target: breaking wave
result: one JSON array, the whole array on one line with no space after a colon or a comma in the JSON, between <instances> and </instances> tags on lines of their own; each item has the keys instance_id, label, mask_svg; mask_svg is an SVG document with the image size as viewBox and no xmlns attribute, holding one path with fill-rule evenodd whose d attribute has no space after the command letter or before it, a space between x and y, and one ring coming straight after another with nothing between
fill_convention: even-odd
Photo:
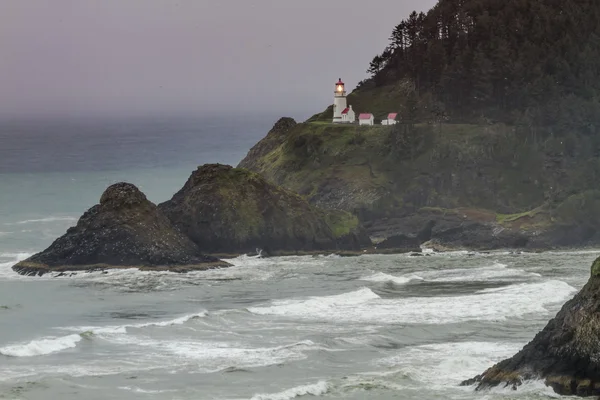
<instances>
[{"instance_id":1,"label":"breaking wave","mask_svg":"<svg viewBox=\"0 0 600 400\"><path fill-rule=\"evenodd\" d=\"M392 282L396 284L401 285L409 283L412 281L421 281L425 280L421 277L416 275L400 276L400 277L387 274L379 272L369 276L359 279L363 281L376 282Z\"/></svg>"},{"instance_id":2,"label":"breaking wave","mask_svg":"<svg viewBox=\"0 0 600 400\"><path fill-rule=\"evenodd\" d=\"M23 345L13 345L0 348L0 354L11 357L29 357L46 355L62 351L68 349L76 347L77 343L82 340L82 335L77 334L61 337L53 337L35 340Z\"/></svg>"},{"instance_id":3,"label":"breaking wave","mask_svg":"<svg viewBox=\"0 0 600 400\"><path fill-rule=\"evenodd\" d=\"M352 323L395 324L399 323L418 324L444 324L474 320L496 321L504 320L508 317L521 317L533 313L545 314L549 311L545 306L563 302L577 290L564 282L553 279L545 282L513 285L497 289L489 289L476 292L470 295L447 297L418 297L383 299L367 288L339 295L278 301L273 302L267 306L248 308L249 312L260 315L272 315L289 318L307 320L321 320Z\"/></svg>"},{"instance_id":4,"label":"breaking wave","mask_svg":"<svg viewBox=\"0 0 600 400\"><path fill-rule=\"evenodd\" d=\"M80 332L88 332L99 335L106 334L126 334L128 328L134 328L161 327L166 327L178 325L182 325L194 319L205 317L207 316L206 310L201 312L187 315L170 320L135 324L130 324L114 326L106 326L102 327L94 326L83 326L60 328L64 330Z\"/></svg>"},{"instance_id":5,"label":"breaking wave","mask_svg":"<svg viewBox=\"0 0 600 400\"><path fill-rule=\"evenodd\" d=\"M314 396L318 396L326 394L329 390L329 384L325 381L320 381L317 383L308 385L298 386L281 392L270 394L255 394L250 400L288 400L303 396L309 395Z\"/></svg>"}]
</instances>

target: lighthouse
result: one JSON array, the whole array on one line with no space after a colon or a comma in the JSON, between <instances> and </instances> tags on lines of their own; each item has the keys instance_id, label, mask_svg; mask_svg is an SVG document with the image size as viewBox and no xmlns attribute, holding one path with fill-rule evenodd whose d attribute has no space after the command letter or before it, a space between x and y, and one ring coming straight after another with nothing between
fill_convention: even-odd
<instances>
[{"instance_id":1,"label":"lighthouse","mask_svg":"<svg viewBox=\"0 0 600 400\"><path fill-rule=\"evenodd\" d=\"M347 107L347 100L345 86L344 82L340 79L335 85L334 99L333 110L333 123L343 123L343 114Z\"/></svg>"}]
</instances>

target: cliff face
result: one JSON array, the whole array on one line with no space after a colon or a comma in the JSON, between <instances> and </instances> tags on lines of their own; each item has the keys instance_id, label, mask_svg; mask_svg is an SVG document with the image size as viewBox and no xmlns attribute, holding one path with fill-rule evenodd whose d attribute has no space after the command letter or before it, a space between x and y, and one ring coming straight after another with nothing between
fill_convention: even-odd
<instances>
[{"instance_id":1,"label":"cliff face","mask_svg":"<svg viewBox=\"0 0 600 400\"><path fill-rule=\"evenodd\" d=\"M253 148L239 166L256 172L276 183L307 197L311 203L320 207L344 210L356 214L373 235L383 237L398 234L417 234L432 216L434 220L453 218L457 225L468 230L465 223L476 223L475 232L484 226L492 237L501 231L509 231L519 235L524 231L534 246L587 244L597 242L600 238L594 225L574 216L575 209L585 209L588 216L595 220L600 218L598 197L592 192L598 180L597 164L578 156L584 152L584 143L562 143L558 141L531 142L510 126L494 125L426 124L366 127L335 125L322 122L295 124L287 119L284 126L280 121L268 135ZM438 225L433 236L444 233Z\"/></svg>"},{"instance_id":2,"label":"cliff face","mask_svg":"<svg viewBox=\"0 0 600 400\"><path fill-rule=\"evenodd\" d=\"M563 395L600 396L600 347L598 342L600 335L600 258L593 263L590 280L575 297L564 305L560 311L536 337L512 358L501 362L474 379L464 382L464 385L478 384L477 389L481 390L495 386L511 386L516 389L526 380L535 379L542 379L558 393Z\"/></svg>"},{"instance_id":3,"label":"cliff face","mask_svg":"<svg viewBox=\"0 0 600 400\"><path fill-rule=\"evenodd\" d=\"M49 272L129 267L181 271L230 265L215 258L203 255L195 244L175 229L169 220L132 184L120 183L110 186L103 194L99 203L87 211L79 220L76 226L69 229L66 234L54 241L50 247L13 267L16 272L29 275L42 275Z\"/></svg>"},{"instance_id":4,"label":"cliff face","mask_svg":"<svg viewBox=\"0 0 600 400\"><path fill-rule=\"evenodd\" d=\"M234 254L254 252L258 249L274 254L301 251L313 251L347 249L357 249L370 245L370 241L361 229L357 218L347 213L338 211L326 212L310 205L300 196L270 183L256 173L223 165L216 164L201 166L193 173L184 186L172 199L158 206L178 228L195 242L205 252L216 254Z\"/></svg>"}]
</instances>

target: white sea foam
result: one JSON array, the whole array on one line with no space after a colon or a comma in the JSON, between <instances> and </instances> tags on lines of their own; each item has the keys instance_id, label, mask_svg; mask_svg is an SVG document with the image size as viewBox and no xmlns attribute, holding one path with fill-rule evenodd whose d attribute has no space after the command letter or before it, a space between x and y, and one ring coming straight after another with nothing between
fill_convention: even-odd
<instances>
[{"instance_id":1,"label":"white sea foam","mask_svg":"<svg viewBox=\"0 0 600 400\"><path fill-rule=\"evenodd\" d=\"M233 367L238 368L253 368L279 364L290 361L306 359L305 351L320 350L320 346L315 345L312 341L307 340L274 347L254 347L247 343L227 342L208 340L188 339L170 340L153 339L145 336L127 335L118 335L108 339L114 344L125 346L132 352L138 352L142 354L152 354L152 357L172 360L174 355L176 359L197 365L198 371L210 373Z\"/></svg>"},{"instance_id":2,"label":"white sea foam","mask_svg":"<svg viewBox=\"0 0 600 400\"><path fill-rule=\"evenodd\" d=\"M76 221L77 219L76 217L66 216L53 216L44 218L36 219L31 219L19 221L12 223L6 223L4 224L10 226L13 225L23 225L35 223L44 223L65 221Z\"/></svg>"},{"instance_id":3,"label":"white sea foam","mask_svg":"<svg viewBox=\"0 0 600 400\"><path fill-rule=\"evenodd\" d=\"M448 282L471 281L479 282L480 281L511 281L515 278L530 278L541 277L541 274L526 271L521 269L508 268L508 265L500 263L494 263L493 265L476 268L468 268L452 269L425 273L425 280L432 282Z\"/></svg>"},{"instance_id":4,"label":"white sea foam","mask_svg":"<svg viewBox=\"0 0 600 400\"><path fill-rule=\"evenodd\" d=\"M315 315L327 315L338 309L345 309L349 307L357 306L375 299L380 299L379 296L366 287L356 291L331 296L313 297L303 300L277 300L272 302L272 306L264 307L252 307L248 309L251 313L263 315L300 316L307 316L312 313Z\"/></svg>"},{"instance_id":5,"label":"white sea foam","mask_svg":"<svg viewBox=\"0 0 600 400\"><path fill-rule=\"evenodd\" d=\"M408 283L412 281L423 281L424 279L417 275L399 276L401 277L386 274L382 272L378 272L374 274L366 277L359 279L363 281L376 282L392 282L399 285L403 285Z\"/></svg>"},{"instance_id":6,"label":"white sea foam","mask_svg":"<svg viewBox=\"0 0 600 400\"><path fill-rule=\"evenodd\" d=\"M0 258L6 259L10 259L12 261L4 262L0 262L0 279L25 279L26 277L20 275L12 270L12 267L19 262L24 260L28 258L33 254L27 253L21 252L23 253L0 253Z\"/></svg>"},{"instance_id":7,"label":"white sea foam","mask_svg":"<svg viewBox=\"0 0 600 400\"><path fill-rule=\"evenodd\" d=\"M362 281L379 282L391 282L401 285L416 281L437 282L473 282L496 281L512 281L516 278L534 278L541 277L540 274L519 269L508 268L508 265L500 263L495 263L490 266L429 271L419 271L414 274L399 276L390 275L382 272L378 272L366 277L361 278Z\"/></svg>"},{"instance_id":8,"label":"white sea foam","mask_svg":"<svg viewBox=\"0 0 600 400\"><path fill-rule=\"evenodd\" d=\"M255 394L250 400L288 400L303 396L309 395L314 396L320 396L326 394L329 390L329 384L325 381L319 381L318 383L306 385L299 386L276 393L268 394Z\"/></svg>"},{"instance_id":9,"label":"white sea foam","mask_svg":"<svg viewBox=\"0 0 600 400\"><path fill-rule=\"evenodd\" d=\"M468 342L460 342L456 343L445 343L419 346L402 350L396 355L375 362L383 366L395 368L395 372L407 376L416 381L430 385L446 387L455 386L466 379L470 379L503 359L510 357L521 349L523 344L515 343Z\"/></svg>"},{"instance_id":10,"label":"white sea foam","mask_svg":"<svg viewBox=\"0 0 600 400\"><path fill-rule=\"evenodd\" d=\"M368 288L339 295L275 301L268 306L248 308L249 312L260 315L272 315L296 319L383 324L388 323L407 323L440 324L477 320L496 321L512 317L521 317L532 313L545 314L549 311L545 306L563 302L577 290L563 281L552 280L544 282L514 285L492 290L485 290L468 295L449 297L435 297L382 299Z\"/></svg>"},{"instance_id":11,"label":"white sea foam","mask_svg":"<svg viewBox=\"0 0 600 400\"><path fill-rule=\"evenodd\" d=\"M61 337L50 337L32 341L26 344L8 346L0 348L0 354L12 357L29 357L46 355L62 351L68 349L76 347L77 343L81 341L82 337L77 334Z\"/></svg>"},{"instance_id":12,"label":"white sea foam","mask_svg":"<svg viewBox=\"0 0 600 400\"><path fill-rule=\"evenodd\" d=\"M119 389L129 391L136 393L145 394L156 394L172 392L175 390L157 390L143 389L138 387L134 387L122 386L124 387L119 387Z\"/></svg>"}]
</instances>

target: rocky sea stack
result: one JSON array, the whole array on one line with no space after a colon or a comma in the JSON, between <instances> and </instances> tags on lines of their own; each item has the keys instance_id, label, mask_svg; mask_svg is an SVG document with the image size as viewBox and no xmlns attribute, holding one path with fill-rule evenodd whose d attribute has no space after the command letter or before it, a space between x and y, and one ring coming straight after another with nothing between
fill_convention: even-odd
<instances>
[{"instance_id":1,"label":"rocky sea stack","mask_svg":"<svg viewBox=\"0 0 600 400\"><path fill-rule=\"evenodd\" d=\"M114 268L137 268L157 270L170 270L180 272L196 269L204 269L230 265L215 258L203 255L195 244L177 230L163 214L136 186L126 183L119 183L109 187L102 195L99 204L92 207L80 218L76 226L71 228L47 249L12 267L18 273L28 275L42 275L49 272L105 269Z\"/></svg>"},{"instance_id":2,"label":"rocky sea stack","mask_svg":"<svg viewBox=\"0 0 600 400\"><path fill-rule=\"evenodd\" d=\"M481 375L462 384L466 385L478 384L477 390L498 386L511 386L515 389L527 380L542 379L560 395L600 396L600 258L593 263L590 280L575 297L564 305L560 311L536 337L512 358L503 361L489 369Z\"/></svg>"},{"instance_id":3,"label":"rocky sea stack","mask_svg":"<svg viewBox=\"0 0 600 400\"><path fill-rule=\"evenodd\" d=\"M289 254L305 252L345 250L357 250L371 245L370 240L361 228L357 218L347 212L321 210L312 206L301 196L272 184L257 174L247 170L219 164L203 165L194 171L182 189L170 200L158 206L178 229L189 237L205 252L215 254L232 254L253 253L260 249L267 254Z\"/></svg>"}]
</instances>

